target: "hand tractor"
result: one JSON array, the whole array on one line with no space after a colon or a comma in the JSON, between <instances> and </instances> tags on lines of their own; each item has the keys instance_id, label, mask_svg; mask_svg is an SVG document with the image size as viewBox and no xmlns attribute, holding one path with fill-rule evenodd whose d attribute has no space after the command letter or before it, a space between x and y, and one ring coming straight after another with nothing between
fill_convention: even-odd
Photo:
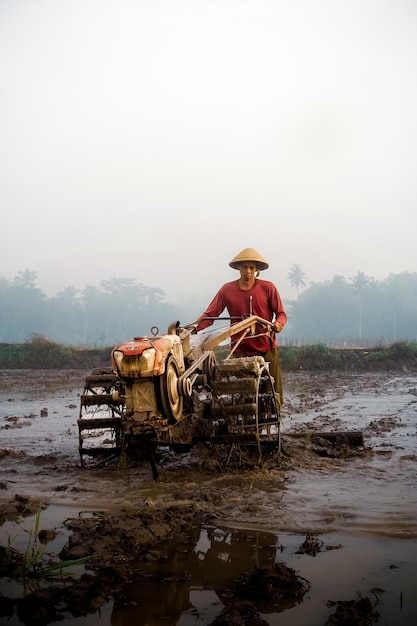
<instances>
[{"instance_id":1,"label":"hand tractor","mask_svg":"<svg viewBox=\"0 0 417 626\"><path fill-rule=\"evenodd\" d=\"M263 447L280 450L280 405L269 370L269 365L262 356L235 358L233 353L245 337L261 333L271 333L271 323L257 316L249 316L223 328L197 334L195 325L181 326L179 322L171 323L166 334L159 335L158 327L151 328L151 336L138 337L114 347L111 353L111 367L93 370L86 378L80 404L80 413L78 421L80 461L83 466L85 456L129 454L139 450L146 452L156 479L157 472L153 453L156 447L163 446L180 451L189 449L198 442L224 447L228 463L234 454L240 455L243 450L252 450L261 463ZM231 350L227 341L233 334L240 337Z\"/></svg>"}]
</instances>

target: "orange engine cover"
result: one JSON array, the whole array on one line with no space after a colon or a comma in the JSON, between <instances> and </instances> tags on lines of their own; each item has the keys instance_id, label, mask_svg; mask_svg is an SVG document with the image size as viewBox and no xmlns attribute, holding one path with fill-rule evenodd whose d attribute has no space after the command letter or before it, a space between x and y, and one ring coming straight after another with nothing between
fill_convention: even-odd
<instances>
[{"instance_id":1,"label":"orange engine cover","mask_svg":"<svg viewBox=\"0 0 417 626\"><path fill-rule=\"evenodd\" d=\"M173 334L168 334L160 337L138 337L132 340L122 343L114 348L111 356L113 368L121 377L136 378L161 375L165 370L165 362L167 357L171 352L175 355L181 370L183 366L182 349L180 340L178 336Z\"/></svg>"}]
</instances>

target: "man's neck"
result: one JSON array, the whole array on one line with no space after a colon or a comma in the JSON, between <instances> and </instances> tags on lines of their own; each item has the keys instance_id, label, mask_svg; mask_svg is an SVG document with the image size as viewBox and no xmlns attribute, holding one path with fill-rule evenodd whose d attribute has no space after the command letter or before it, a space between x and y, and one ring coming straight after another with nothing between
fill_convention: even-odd
<instances>
[{"instance_id":1,"label":"man's neck","mask_svg":"<svg viewBox=\"0 0 417 626\"><path fill-rule=\"evenodd\" d=\"M254 279L250 281L244 281L241 277L238 281L239 287L243 290L249 290L253 288L256 282L256 278L252 278Z\"/></svg>"}]
</instances>

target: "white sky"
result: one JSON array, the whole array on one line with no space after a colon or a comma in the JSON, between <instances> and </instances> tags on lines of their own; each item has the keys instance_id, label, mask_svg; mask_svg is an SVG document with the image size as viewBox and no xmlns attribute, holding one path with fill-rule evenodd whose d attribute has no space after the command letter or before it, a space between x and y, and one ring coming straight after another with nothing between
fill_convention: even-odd
<instances>
[{"instance_id":1,"label":"white sky","mask_svg":"<svg viewBox=\"0 0 417 626\"><path fill-rule=\"evenodd\" d=\"M284 298L295 296L286 277L292 264L299 264L311 282L330 280L337 274L350 278L360 271L378 280L403 271L417 271L416 233L417 209L417 2L407 0L0 0L0 197L2 232L0 255L0 276L11 278L26 268L38 273L38 285L50 296L69 284L79 288L115 277L136 278L138 282L165 290L171 302L195 293L206 304L221 284L238 276L227 264L244 247L255 247L272 266L261 277L275 281Z\"/></svg>"}]
</instances>

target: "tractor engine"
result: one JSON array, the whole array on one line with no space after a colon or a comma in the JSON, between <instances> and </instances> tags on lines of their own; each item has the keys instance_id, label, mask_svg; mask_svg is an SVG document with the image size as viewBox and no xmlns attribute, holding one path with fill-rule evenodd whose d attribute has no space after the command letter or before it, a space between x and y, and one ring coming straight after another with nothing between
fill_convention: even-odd
<instances>
[{"instance_id":1,"label":"tractor engine","mask_svg":"<svg viewBox=\"0 0 417 626\"><path fill-rule=\"evenodd\" d=\"M136 337L132 340L119 345L114 348L111 355L112 369L123 383L124 387L124 397L126 405L126 417L130 420L142 422L146 419L167 417L169 421L175 421L182 416L182 399L178 392L178 378L185 370L183 351L180 339L176 334L168 334L158 337Z\"/></svg>"}]
</instances>

